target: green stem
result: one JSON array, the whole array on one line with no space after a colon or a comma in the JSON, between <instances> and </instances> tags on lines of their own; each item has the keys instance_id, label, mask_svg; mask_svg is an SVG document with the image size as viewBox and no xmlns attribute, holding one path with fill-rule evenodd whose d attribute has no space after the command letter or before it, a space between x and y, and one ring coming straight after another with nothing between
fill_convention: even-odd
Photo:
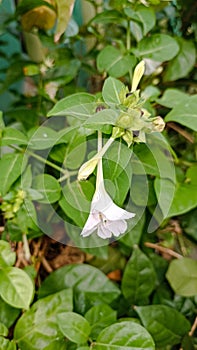
<instances>
[{"instance_id":1,"label":"green stem","mask_svg":"<svg viewBox=\"0 0 197 350\"><path fill-rule=\"evenodd\" d=\"M131 37L130 26L130 22L128 19L127 26L126 43L126 47L128 51L130 50L131 46Z\"/></svg>"},{"instance_id":2,"label":"green stem","mask_svg":"<svg viewBox=\"0 0 197 350\"><path fill-rule=\"evenodd\" d=\"M48 160L35 153L34 153L31 151L27 149L26 148L25 152L29 154L28 155L33 157L34 158L47 165L48 165L53 168L64 174L67 174L67 170L63 170L62 168ZM11 147L16 150L21 151L19 152L24 153L24 148L23 150L22 148L17 146L12 145L9 147Z\"/></svg>"},{"instance_id":3,"label":"green stem","mask_svg":"<svg viewBox=\"0 0 197 350\"><path fill-rule=\"evenodd\" d=\"M126 41L126 47L127 51L130 51L131 47L131 33L130 26L130 22L128 19L127 26ZM132 72L129 68L129 71L130 81L132 81Z\"/></svg>"}]
</instances>

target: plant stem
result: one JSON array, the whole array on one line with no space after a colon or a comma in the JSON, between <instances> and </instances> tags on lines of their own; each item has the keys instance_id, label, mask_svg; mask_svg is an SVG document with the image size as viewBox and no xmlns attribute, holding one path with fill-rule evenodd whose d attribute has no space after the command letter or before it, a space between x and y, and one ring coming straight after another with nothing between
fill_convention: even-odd
<instances>
[{"instance_id":1,"label":"plant stem","mask_svg":"<svg viewBox=\"0 0 197 350\"><path fill-rule=\"evenodd\" d=\"M62 168L55 164L51 162L37 154L27 149L24 151L24 149L21 149L23 148L16 146L12 145L9 147L11 147L16 150L20 151L21 153L25 153L25 152L29 155L43 163L48 165L53 168L64 174L67 174L67 170L62 169Z\"/></svg>"},{"instance_id":2,"label":"plant stem","mask_svg":"<svg viewBox=\"0 0 197 350\"><path fill-rule=\"evenodd\" d=\"M182 255L181 255L177 253L171 249L164 247L160 246L160 245L149 242L145 242L144 245L147 247L152 248L159 251L159 252L166 253L174 257L179 259L182 258Z\"/></svg>"}]
</instances>

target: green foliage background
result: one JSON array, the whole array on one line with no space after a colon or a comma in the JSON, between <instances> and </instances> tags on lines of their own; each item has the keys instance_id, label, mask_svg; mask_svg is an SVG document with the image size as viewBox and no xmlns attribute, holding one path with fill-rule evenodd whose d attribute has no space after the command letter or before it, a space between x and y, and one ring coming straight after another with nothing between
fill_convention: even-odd
<instances>
[{"instance_id":1,"label":"green foliage background","mask_svg":"<svg viewBox=\"0 0 197 350\"><path fill-rule=\"evenodd\" d=\"M196 43L197 31L195 1L130 0L87 1L83 0L69 1L60 0L52 1L29 0L13 1L0 0L0 9L0 134L1 148L0 171L0 208L1 212L0 269L0 349L5 350L51 350L124 349L197 350L196 312L197 308L197 162L196 134L197 128ZM121 110L120 95L126 85L130 90L134 67L143 59L146 63L146 72L140 83L141 96L146 100L145 107L152 117L161 116L167 125L161 136L156 133L147 135L145 143L135 143L128 148L126 142L118 140L104 156L103 163L107 190L117 204L137 213L136 217L126 234L115 242L105 241L92 236L87 242L79 235L88 215L95 185L95 172L84 182L78 182L77 175L79 167L96 152L97 131L102 130L105 142L110 137L114 123ZM34 243L44 242L46 235L67 245L77 246L84 255L83 263L66 265L44 274L37 268L41 255L33 256L32 251ZM64 234L58 238L55 229L63 224ZM99 104L107 106L104 111L94 113ZM23 257L19 257L19 247L22 247ZM115 282L111 274L115 272Z\"/></svg>"}]
</instances>

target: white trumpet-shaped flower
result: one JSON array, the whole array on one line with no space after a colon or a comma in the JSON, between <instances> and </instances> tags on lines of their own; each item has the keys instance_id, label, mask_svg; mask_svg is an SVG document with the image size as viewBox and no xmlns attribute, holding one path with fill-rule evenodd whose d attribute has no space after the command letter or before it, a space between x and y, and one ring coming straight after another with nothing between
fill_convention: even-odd
<instances>
[{"instance_id":1,"label":"white trumpet-shaped flower","mask_svg":"<svg viewBox=\"0 0 197 350\"><path fill-rule=\"evenodd\" d=\"M102 157L98 163L97 173L96 188L91 204L90 212L89 216L81 233L82 237L87 237L97 230L97 235L104 239L110 238L113 234L116 238L127 230L127 224L126 220L132 218L136 215L121 208L114 203L111 198L108 194L105 189L103 178Z\"/></svg>"}]
</instances>

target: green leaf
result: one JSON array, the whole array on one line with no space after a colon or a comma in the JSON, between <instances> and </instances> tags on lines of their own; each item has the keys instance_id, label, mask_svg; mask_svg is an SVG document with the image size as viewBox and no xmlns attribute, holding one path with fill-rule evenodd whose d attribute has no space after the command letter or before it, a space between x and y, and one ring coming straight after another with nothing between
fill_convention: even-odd
<instances>
[{"instance_id":1,"label":"green leaf","mask_svg":"<svg viewBox=\"0 0 197 350\"><path fill-rule=\"evenodd\" d=\"M136 225L127 231L129 232L121 238L120 238L119 242L124 243L122 244L129 248L129 252L131 249L135 244L138 245L140 241L144 226L145 222L145 215L143 214L140 219L138 217ZM134 219L135 221L135 218Z\"/></svg>"},{"instance_id":2,"label":"green leaf","mask_svg":"<svg viewBox=\"0 0 197 350\"><path fill-rule=\"evenodd\" d=\"M57 102L55 106L51 109L47 115L48 117L53 116L59 116L57 115L63 116L67 115L68 116L72 116L80 120L84 121L90 116L95 113L96 107L96 102L95 104L96 99L93 95L86 93L78 93L68 96Z\"/></svg>"},{"instance_id":3,"label":"green leaf","mask_svg":"<svg viewBox=\"0 0 197 350\"><path fill-rule=\"evenodd\" d=\"M41 175L37 175L33 180L33 182L32 187L35 189L42 195L42 199L39 199L39 202L44 203L53 203L58 201L60 197L61 192L61 188L59 182L52 176L48 174L39 174Z\"/></svg>"},{"instance_id":4,"label":"green leaf","mask_svg":"<svg viewBox=\"0 0 197 350\"><path fill-rule=\"evenodd\" d=\"M120 81L114 78L110 77L106 79L103 86L102 95L104 100L107 104L118 105L121 103L119 95L122 89L123 90L125 88L124 84Z\"/></svg>"},{"instance_id":5,"label":"green leaf","mask_svg":"<svg viewBox=\"0 0 197 350\"><path fill-rule=\"evenodd\" d=\"M0 241L0 268L5 268L3 267L11 266L15 264L16 257L16 253L12 251L9 243L5 241L1 240Z\"/></svg>"},{"instance_id":6,"label":"green leaf","mask_svg":"<svg viewBox=\"0 0 197 350\"><path fill-rule=\"evenodd\" d=\"M0 323L0 336L2 336L7 337L8 335L9 330L8 329L3 323Z\"/></svg>"},{"instance_id":7,"label":"green leaf","mask_svg":"<svg viewBox=\"0 0 197 350\"><path fill-rule=\"evenodd\" d=\"M16 344L12 341L9 341L9 340L2 337L0 337L0 346L1 350L14 350L18 349L16 348Z\"/></svg>"},{"instance_id":8,"label":"green leaf","mask_svg":"<svg viewBox=\"0 0 197 350\"><path fill-rule=\"evenodd\" d=\"M138 44L136 51L136 53L140 56L144 58L149 58L156 61L161 62L167 61L170 60L174 57L175 57L179 50L179 46L175 39L174 39L168 35L164 34L154 34L149 37L143 38Z\"/></svg>"},{"instance_id":9,"label":"green leaf","mask_svg":"<svg viewBox=\"0 0 197 350\"><path fill-rule=\"evenodd\" d=\"M138 247L134 247L134 249L130 259L127 264L123 274L122 283L122 292L125 298L129 300L132 305L136 304L140 304L147 300L149 296L155 287L156 283L156 275L152 263L149 259Z\"/></svg>"},{"instance_id":10,"label":"green leaf","mask_svg":"<svg viewBox=\"0 0 197 350\"><path fill-rule=\"evenodd\" d=\"M111 23L118 23L123 22L123 20L120 15L120 12L119 12L115 10L106 10L101 13L97 14L92 20L93 23L95 24L100 23L104 24Z\"/></svg>"},{"instance_id":11,"label":"green leaf","mask_svg":"<svg viewBox=\"0 0 197 350\"><path fill-rule=\"evenodd\" d=\"M89 239L84 239L81 235L82 228L80 228L67 222L65 222L65 229L68 235L68 236L73 243L73 244L79 248L83 251L94 256L98 256L100 258L106 259L108 256L108 246L109 240L106 239L105 241L97 235L96 231L87 238Z\"/></svg>"},{"instance_id":12,"label":"green leaf","mask_svg":"<svg viewBox=\"0 0 197 350\"><path fill-rule=\"evenodd\" d=\"M156 98L156 102L163 106L170 108L173 108L179 105L181 100L181 103L188 101L188 100L190 96L182 91L174 88L168 88L170 89L166 89L162 97L157 99Z\"/></svg>"},{"instance_id":13,"label":"green leaf","mask_svg":"<svg viewBox=\"0 0 197 350\"><path fill-rule=\"evenodd\" d=\"M130 22L130 26L132 30L133 29L133 25L137 30L137 34L136 32L132 32L132 33L135 37L137 41L139 41L154 27L156 19L155 13L152 8L143 6L144 5L138 5L135 10L132 10L132 9L128 7L124 9L125 14L130 18L133 20Z\"/></svg>"},{"instance_id":14,"label":"green leaf","mask_svg":"<svg viewBox=\"0 0 197 350\"><path fill-rule=\"evenodd\" d=\"M8 267L1 270L0 271L0 294L3 300L13 307L20 308L28 309L33 297L34 293L34 287L31 278L22 270L16 267Z\"/></svg>"},{"instance_id":15,"label":"green leaf","mask_svg":"<svg viewBox=\"0 0 197 350\"><path fill-rule=\"evenodd\" d=\"M54 350L59 349L59 342L62 343L63 336L59 329L57 321L57 315L63 312L72 311L73 305L73 298L72 291L69 287L69 289L65 290L42 299L34 303L30 310L27 311L18 321L15 328L14 334L14 338L17 342L22 350L33 350L37 349L42 350L49 346L49 350ZM50 348L50 344L56 341L56 348Z\"/></svg>"},{"instance_id":16,"label":"green leaf","mask_svg":"<svg viewBox=\"0 0 197 350\"><path fill-rule=\"evenodd\" d=\"M91 330L90 337L95 340L101 331L108 326L116 322L117 314L118 313L111 308L111 307L106 304L99 304L97 305L96 305L91 308L86 312L85 317L91 326Z\"/></svg>"},{"instance_id":17,"label":"green leaf","mask_svg":"<svg viewBox=\"0 0 197 350\"><path fill-rule=\"evenodd\" d=\"M67 341L66 343L65 339L59 339L55 340L49 343L50 344L43 348L45 349L42 350L66 350L68 349L67 345Z\"/></svg>"},{"instance_id":18,"label":"green leaf","mask_svg":"<svg viewBox=\"0 0 197 350\"><path fill-rule=\"evenodd\" d=\"M27 159L22 154L10 153L9 153L4 155L3 156L0 160L0 172L1 176L0 187L0 192L3 196L7 193L11 186L18 178L22 173L26 165Z\"/></svg>"},{"instance_id":19,"label":"green leaf","mask_svg":"<svg viewBox=\"0 0 197 350\"><path fill-rule=\"evenodd\" d=\"M31 165L28 165L26 170L24 172L21 177L21 186L23 190L27 190L30 189L32 182L32 176Z\"/></svg>"},{"instance_id":20,"label":"green leaf","mask_svg":"<svg viewBox=\"0 0 197 350\"><path fill-rule=\"evenodd\" d=\"M85 318L78 314L73 312L66 312L59 314L57 317L58 324L61 331L65 337L66 337L73 342L78 344L82 344L87 342L90 334L91 328L89 323Z\"/></svg>"},{"instance_id":21,"label":"green leaf","mask_svg":"<svg viewBox=\"0 0 197 350\"><path fill-rule=\"evenodd\" d=\"M88 265L84 264L77 265L68 265L61 268L50 274L45 280L42 284L39 290L39 298L44 296L61 290L67 288L73 288L74 292L76 305L79 310L79 303L82 302L80 313L87 312L85 309L89 308L97 302L110 304L114 300L120 295L120 291L118 287L105 276L100 270Z\"/></svg>"},{"instance_id":22,"label":"green leaf","mask_svg":"<svg viewBox=\"0 0 197 350\"><path fill-rule=\"evenodd\" d=\"M144 326L147 330L152 336L154 340L156 345L158 348L170 345L170 346L181 343L181 339L189 332L190 328L190 324L187 320L181 313L174 309L170 307L163 305L150 305L152 306L134 307L139 316Z\"/></svg>"},{"instance_id":23,"label":"green leaf","mask_svg":"<svg viewBox=\"0 0 197 350\"><path fill-rule=\"evenodd\" d=\"M177 41L179 45L180 49L176 57L171 61L170 61L164 74L164 81L173 81L184 77L194 68L196 60L196 51L194 43L188 40L186 40L180 37L181 38L177 38Z\"/></svg>"},{"instance_id":24,"label":"green leaf","mask_svg":"<svg viewBox=\"0 0 197 350\"><path fill-rule=\"evenodd\" d=\"M190 96L186 101L182 101L176 106L166 115L165 120L166 122L170 121L174 121L188 127L189 128L195 130L193 131L197 131L197 95L193 95L195 96Z\"/></svg>"},{"instance_id":25,"label":"green leaf","mask_svg":"<svg viewBox=\"0 0 197 350\"><path fill-rule=\"evenodd\" d=\"M189 297L197 295L197 261L190 258L184 257L183 258L174 260L170 263L168 270L166 274L166 277L172 288L176 294L186 297Z\"/></svg>"},{"instance_id":26,"label":"green leaf","mask_svg":"<svg viewBox=\"0 0 197 350\"><path fill-rule=\"evenodd\" d=\"M15 128L9 127L8 127L3 130L2 137L1 145L4 146L10 145L13 144L22 145L26 145L28 142L27 137L20 131Z\"/></svg>"},{"instance_id":27,"label":"green leaf","mask_svg":"<svg viewBox=\"0 0 197 350\"><path fill-rule=\"evenodd\" d=\"M197 203L197 183L196 178L197 170L197 166L191 166L186 173L186 178L185 182L181 183L177 183L177 187L174 196L171 206L168 213L168 217L170 217L186 213L188 211L196 207Z\"/></svg>"},{"instance_id":28,"label":"green leaf","mask_svg":"<svg viewBox=\"0 0 197 350\"><path fill-rule=\"evenodd\" d=\"M63 195L59 203L62 209L66 214L69 217L79 226L82 227L84 225L90 210L90 205L91 201L94 191L94 187L91 183L87 181L81 182L80 183L76 181L77 182L69 183L63 187ZM88 199L87 197L88 194Z\"/></svg>"},{"instance_id":29,"label":"green leaf","mask_svg":"<svg viewBox=\"0 0 197 350\"><path fill-rule=\"evenodd\" d=\"M156 193L158 203L162 212L163 216L163 218L169 217L169 213L172 202L173 204L173 200L176 190L176 185L170 179L156 178L154 182L155 193Z\"/></svg>"},{"instance_id":30,"label":"green leaf","mask_svg":"<svg viewBox=\"0 0 197 350\"><path fill-rule=\"evenodd\" d=\"M46 1L40 0L23 0L17 5L16 14L17 16L22 15L27 12L39 6L48 6L50 8L54 9L54 8L51 4Z\"/></svg>"},{"instance_id":31,"label":"green leaf","mask_svg":"<svg viewBox=\"0 0 197 350\"><path fill-rule=\"evenodd\" d=\"M111 125L115 125L119 115L119 112L111 109L105 109L101 111L97 113L96 113L85 121L83 125L84 127L89 128L96 130L102 130L103 126L107 125L105 124Z\"/></svg>"},{"instance_id":32,"label":"green leaf","mask_svg":"<svg viewBox=\"0 0 197 350\"><path fill-rule=\"evenodd\" d=\"M63 158L64 167L70 169L75 169L79 167L82 163L85 157L86 151L87 146L85 137L79 134L77 130L70 130L70 132L67 132L64 137L63 135L64 142L67 142L67 147L66 145L64 154L62 154L64 159ZM60 145L56 146L59 147Z\"/></svg>"},{"instance_id":33,"label":"green leaf","mask_svg":"<svg viewBox=\"0 0 197 350\"><path fill-rule=\"evenodd\" d=\"M57 23L55 33L55 41L58 41L61 36L65 31L67 27L68 23L72 13L73 3L74 5L74 0L70 0L65 2L64 0L56 0L57 9L57 13L58 17L57 18Z\"/></svg>"},{"instance_id":34,"label":"green leaf","mask_svg":"<svg viewBox=\"0 0 197 350\"><path fill-rule=\"evenodd\" d=\"M141 349L150 350L154 350L155 348L153 340L151 336L147 331L147 330L140 325L134 322L128 321L123 321L112 325L103 330L98 337L94 345L94 350L105 350L103 349L112 350L138 350L136 349L143 350Z\"/></svg>"},{"instance_id":35,"label":"green leaf","mask_svg":"<svg viewBox=\"0 0 197 350\"><path fill-rule=\"evenodd\" d=\"M127 54L122 53L121 51L116 48L112 46L107 46L102 50L101 50L97 57L97 67L100 72L106 71L110 76L117 78L123 76L130 70L132 70L136 63L136 61L135 57Z\"/></svg>"},{"instance_id":36,"label":"green leaf","mask_svg":"<svg viewBox=\"0 0 197 350\"><path fill-rule=\"evenodd\" d=\"M0 111L0 129L4 129L5 127L5 125L3 117L3 113L4 112Z\"/></svg>"},{"instance_id":37,"label":"green leaf","mask_svg":"<svg viewBox=\"0 0 197 350\"><path fill-rule=\"evenodd\" d=\"M1 309L0 316L0 322L4 324L8 328L10 328L17 318L19 316L20 310L16 308L14 308L8 304L0 297L0 311Z\"/></svg>"},{"instance_id":38,"label":"green leaf","mask_svg":"<svg viewBox=\"0 0 197 350\"><path fill-rule=\"evenodd\" d=\"M55 145L59 138L58 137L58 133L54 130L50 128L43 126L38 127L40 128L34 128L29 130L28 134L29 140L28 149L39 150L43 150L48 148L52 148Z\"/></svg>"}]
</instances>

